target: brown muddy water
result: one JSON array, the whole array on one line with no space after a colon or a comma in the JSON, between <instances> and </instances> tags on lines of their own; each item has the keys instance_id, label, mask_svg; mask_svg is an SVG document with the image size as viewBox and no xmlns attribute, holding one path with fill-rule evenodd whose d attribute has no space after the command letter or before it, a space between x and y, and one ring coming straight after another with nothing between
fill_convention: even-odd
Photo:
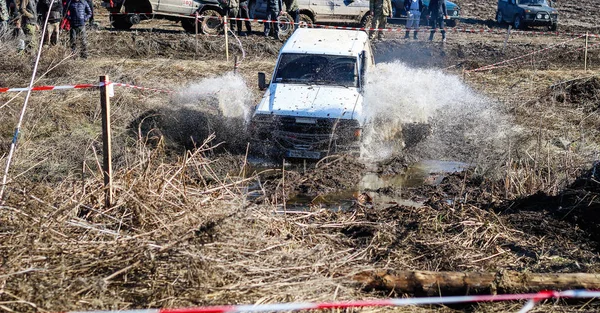
<instances>
[{"instance_id":1,"label":"brown muddy water","mask_svg":"<svg viewBox=\"0 0 600 313\"><path fill-rule=\"evenodd\" d=\"M411 200L396 194L392 195L386 194L378 191L388 188L399 190L426 185L434 186L439 185L448 174L460 172L469 168L468 164L455 161L423 160L410 165L400 173L389 175L368 171L363 175L358 183L353 187L317 195L299 193L289 198L286 202L279 205L279 209L288 211L304 211L323 208L333 210L349 210L357 206L371 206L376 203L419 207L423 206L423 202ZM265 195L258 182L248 187L247 194L249 201ZM259 167L263 170L274 169L282 169L273 165L269 166L263 162L254 159L254 171ZM299 166L301 172L306 165L286 164L286 170Z\"/></svg>"}]
</instances>

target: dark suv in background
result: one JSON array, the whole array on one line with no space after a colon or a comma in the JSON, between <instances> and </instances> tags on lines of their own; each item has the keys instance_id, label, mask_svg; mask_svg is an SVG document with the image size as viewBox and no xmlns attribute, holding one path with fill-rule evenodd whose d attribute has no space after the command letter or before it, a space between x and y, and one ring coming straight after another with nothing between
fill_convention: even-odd
<instances>
[{"instance_id":1,"label":"dark suv in background","mask_svg":"<svg viewBox=\"0 0 600 313\"><path fill-rule=\"evenodd\" d=\"M558 11L551 7L551 1L545 0L498 0L498 7L496 17L498 24L511 23L515 29L522 29L528 26L545 26L552 31L556 31L558 26Z\"/></svg>"}]
</instances>

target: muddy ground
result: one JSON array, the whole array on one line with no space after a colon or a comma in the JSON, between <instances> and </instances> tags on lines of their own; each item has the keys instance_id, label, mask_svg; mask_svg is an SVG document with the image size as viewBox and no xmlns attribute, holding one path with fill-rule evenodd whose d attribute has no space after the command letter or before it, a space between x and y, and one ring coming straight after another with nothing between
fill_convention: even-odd
<instances>
[{"instance_id":1,"label":"muddy ground","mask_svg":"<svg viewBox=\"0 0 600 313\"><path fill-rule=\"evenodd\" d=\"M233 69L233 61L225 62L222 37L200 37L196 53L196 40L171 22L152 21L127 32L103 28L90 32L91 56L88 60L74 59L61 47L44 50L37 84L54 85L96 82L99 75L108 74L113 81L177 90L194 91L191 96L118 89L113 100L114 153L116 201L112 209L103 208L100 129L97 90L32 95L1 215L0 309L18 312L137 308L377 298L403 295L365 291L351 279L358 272L376 269L390 270L566 272L599 272L598 201L600 192L598 158L600 131L600 80L595 75L600 65L600 51L592 49L588 56L589 71L584 71L581 38L493 71L465 72L554 45L572 37L518 35L510 38L505 49L503 35L450 33L448 43L401 40L401 34L390 33L385 40L373 43L378 63L401 61L416 69L436 69L460 78L470 89L490 100L515 126L516 131L496 152L477 160L438 157L443 161L465 162L467 170L435 172L413 178L411 169L425 156L418 143L391 157L375 161L336 155L317 163L279 163L248 154L243 129L244 119L219 115L219 104L243 98L250 108L261 93L254 87L257 71L271 72L281 43L254 36L240 39L246 55L238 70L249 90L243 95L233 90L232 76L221 76ZM26 86L33 63L29 55L15 55L10 41L1 43L0 86ZM0 94L0 157L5 161L24 95ZM580 2L579 10L559 1L565 14L565 28L575 31L596 30L591 14L596 7L592 1ZM405 312L516 312L523 303L408 308ZM468 23L491 24L493 3L461 2ZM598 303L547 302L533 312L598 312ZM369 174L389 183L362 186L362 182ZM457 155L468 155L470 144L453 146ZM232 42L231 55L242 56L236 40ZM105 26L105 14L98 19Z\"/></svg>"}]
</instances>

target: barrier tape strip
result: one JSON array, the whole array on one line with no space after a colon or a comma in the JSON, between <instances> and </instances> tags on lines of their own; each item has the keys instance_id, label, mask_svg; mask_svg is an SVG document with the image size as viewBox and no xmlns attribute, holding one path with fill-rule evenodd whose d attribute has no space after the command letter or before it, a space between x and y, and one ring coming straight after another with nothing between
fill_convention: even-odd
<instances>
[{"instance_id":1,"label":"barrier tape strip","mask_svg":"<svg viewBox=\"0 0 600 313\"><path fill-rule=\"evenodd\" d=\"M435 29L427 27L421 27L416 29L412 28L380 28L360 27L338 26L318 24L311 24L309 25L304 22L294 23L296 22L287 22L276 20L255 19L249 18L238 18L228 17L229 20L235 20L255 22L266 23L272 23L300 25L305 25L312 27L334 29L369 31L394 32L411 31L424 32L428 32ZM450 28L443 28L446 32L453 33L479 33L506 34L507 29L497 29L454 27ZM511 30L511 34L520 35L543 36L543 35L572 37L577 36L585 36L586 34L578 33L563 32L539 31ZM136 14L153 15L153 13L110 13L110 15L125 15ZM213 18L222 20L222 17L210 16L199 16L198 19L209 18ZM600 38L600 34L587 34L590 38ZM183 16L181 17L194 18L196 16Z\"/></svg>"},{"instance_id":2,"label":"barrier tape strip","mask_svg":"<svg viewBox=\"0 0 600 313\"><path fill-rule=\"evenodd\" d=\"M576 37L547 47L543 49L534 51L530 53L513 58L501 61L493 64L487 65L482 67L467 71L465 71L466 73L482 71L487 70L494 67L499 65L504 64L529 56L543 52L567 43L578 39L586 35L582 35L577 37Z\"/></svg>"},{"instance_id":3,"label":"barrier tape strip","mask_svg":"<svg viewBox=\"0 0 600 313\"><path fill-rule=\"evenodd\" d=\"M536 293L524 294L490 295L468 296L435 297L413 298L399 298L376 300L345 301L316 303L311 302L297 303L284 303L249 305L234 305L187 308L159 309L147 309L112 311L72 311L66 313L176 313L209 313L268 312L310 310L329 309L340 309L374 307L388 307L403 306L447 304L482 302L512 301L523 300L530 300L522 312L528 312L533 306L529 303L534 303L544 300L555 298L596 298L600 297L600 291L578 290L571 290L558 292L554 291L544 291Z\"/></svg>"},{"instance_id":4,"label":"barrier tape strip","mask_svg":"<svg viewBox=\"0 0 600 313\"><path fill-rule=\"evenodd\" d=\"M47 91L56 90L77 89L96 88L104 86L104 83L100 83L98 84L82 84L70 85L48 86L36 86L31 89L33 91ZM158 92L171 94L177 92L172 90L160 89L143 87L129 84L114 82L107 83L110 85L136 89L141 90ZM17 88L0 88L0 93L13 92L19 92L28 91L29 89L25 87Z\"/></svg>"},{"instance_id":5,"label":"barrier tape strip","mask_svg":"<svg viewBox=\"0 0 600 313\"><path fill-rule=\"evenodd\" d=\"M491 66L484 68L479 68L481 69L476 71L479 72L503 68L507 68L511 66L521 65L526 64L531 62L531 60L522 60L522 61L509 64L507 64L500 66ZM564 54L568 54L585 50L585 46L580 48L574 49L563 52L562 51L563 56ZM600 46L600 42L590 45L588 45L588 50L591 50L596 48ZM547 59L536 60L537 64L538 63L549 60L546 58ZM466 74L470 71L465 71Z\"/></svg>"}]
</instances>

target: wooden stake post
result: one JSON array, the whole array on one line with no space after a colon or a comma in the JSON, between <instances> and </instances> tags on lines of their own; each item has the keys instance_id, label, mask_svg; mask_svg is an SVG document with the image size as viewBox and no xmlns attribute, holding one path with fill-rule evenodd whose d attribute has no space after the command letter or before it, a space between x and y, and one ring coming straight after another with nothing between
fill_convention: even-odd
<instances>
[{"instance_id":1,"label":"wooden stake post","mask_svg":"<svg viewBox=\"0 0 600 313\"><path fill-rule=\"evenodd\" d=\"M228 22L228 17L226 16L224 16L224 23L225 41L225 47L226 57L226 61L229 61L228 41L228 33L229 29Z\"/></svg>"},{"instance_id":2,"label":"wooden stake post","mask_svg":"<svg viewBox=\"0 0 600 313\"><path fill-rule=\"evenodd\" d=\"M101 102L102 124L103 154L103 169L104 177L105 199L105 207L110 208L113 202L112 168L111 136L110 105L110 96L109 76L100 76L100 96Z\"/></svg>"},{"instance_id":3,"label":"wooden stake post","mask_svg":"<svg viewBox=\"0 0 600 313\"><path fill-rule=\"evenodd\" d=\"M524 273L509 271L495 273L479 272L441 272L419 271L400 271L392 274L382 271L380 272L364 272L355 276L354 280L360 282L365 289L392 290L396 292L430 296L466 294L495 294L519 292L535 292L546 290L588 289L593 290L600 288L600 274L590 273Z\"/></svg>"},{"instance_id":4,"label":"wooden stake post","mask_svg":"<svg viewBox=\"0 0 600 313\"><path fill-rule=\"evenodd\" d=\"M587 64L588 46L589 32L586 32L585 43L584 61L584 71L587 71Z\"/></svg>"},{"instance_id":5,"label":"wooden stake post","mask_svg":"<svg viewBox=\"0 0 600 313\"><path fill-rule=\"evenodd\" d=\"M199 16L197 11L195 14L195 58L198 53L198 20Z\"/></svg>"}]
</instances>

